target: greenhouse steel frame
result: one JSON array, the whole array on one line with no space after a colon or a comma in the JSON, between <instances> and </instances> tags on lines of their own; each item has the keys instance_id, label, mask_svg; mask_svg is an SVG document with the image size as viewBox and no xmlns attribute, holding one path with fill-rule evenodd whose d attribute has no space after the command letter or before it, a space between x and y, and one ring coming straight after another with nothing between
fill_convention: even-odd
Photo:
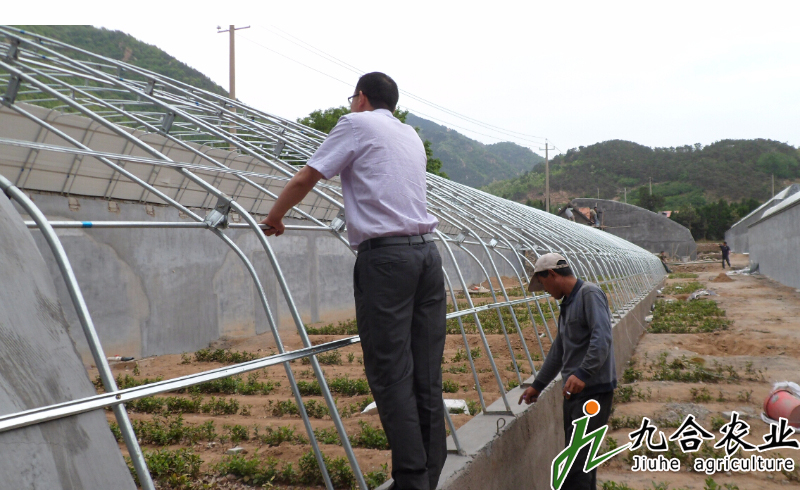
<instances>
[{"instance_id":1,"label":"greenhouse steel frame","mask_svg":"<svg viewBox=\"0 0 800 490\"><path fill-rule=\"evenodd\" d=\"M312 347L276 253L255 218L266 215L283 186L303 165L323 141L326 134L206 90L19 29L0 26L0 89L3 93L0 120L26 123L0 129L0 188L33 219L26 224L41 231L56 258L100 374L106 395L0 416L0 432L103 407L112 407L143 488L154 488L124 405L126 401L276 364L283 364L327 488L333 488L289 362L293 358L308 356L359 487L367 487L315 354L358 342L358 336ZM68 258L53 229L70 228L198 228L208 230L238 255L255 285L279 354L251 362L126 390L117 387ZM598 284L607 292L614 317L625 314L663 279L664 271L659 260L650 253L610 234L428 174L428 209L440 222L436 235L439 249L444 253L446 287L452 309L446 317L457 322L483 411L489 413L462 320L469 316L475 322L505 409L498 413L511 414L511 405L478 313L495 310L518 384L524 383L517 357L535 374L536 368L522 329L533 328L542 360L547 354L540 338L554 339L546 318L555 318L554 302L546 294L532 295L527 292L527 280L537 256L549 252L563 253L578 275ZM173 206L193 222L73 221L48 221L24 191L38 191ZM258 273L245 254L224 231L229 228L250 228L267 256L304 347L291 353L285 349ZM349 249L340 183L336 180L322 181L288 216L303 224L287 226L287 230L313 231L331 235ZM480 268L492 299L487 305L473 302L462 268L467 265ZM521 292L512 300L498 266L510 271ZM124 141L123 149L111 152L109 141ZM457 452L461 450L453 424L447 415ZM524 305L527 316L516 313L516 305ZM517 337L521 341L516 353L511 341Z\"/></svg>"}]
</instances>

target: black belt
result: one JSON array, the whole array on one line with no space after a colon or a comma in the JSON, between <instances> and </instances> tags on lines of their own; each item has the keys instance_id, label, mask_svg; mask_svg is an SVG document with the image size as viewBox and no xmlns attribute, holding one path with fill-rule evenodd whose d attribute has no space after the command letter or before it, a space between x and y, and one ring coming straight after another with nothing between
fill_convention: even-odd
<instances>
[{"instance_id":1,"label":"black belt","mask_svg":"<svg viewBox=\"0 0 800 490\"><path fill-rule=\"evenodd\" d=\"M433 242L434 238L433 234L428 233L428 234L413 236L401 236L379 237L366 240L361 242L358 246L358 252L361 253L368 250L390 246L416 245Z\"/></svg>"}]
</instances>

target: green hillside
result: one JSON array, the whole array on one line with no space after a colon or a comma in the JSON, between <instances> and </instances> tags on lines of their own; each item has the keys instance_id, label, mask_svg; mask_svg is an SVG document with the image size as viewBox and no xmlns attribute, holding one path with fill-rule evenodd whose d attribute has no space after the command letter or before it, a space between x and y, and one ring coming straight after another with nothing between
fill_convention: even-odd
<instances>
[{"instance_id":1,"label":"green hillside","mask_svg":"<svg viewBox=\"0 0 800 490\"><path fill-rule=\"evenodd\" d=\"M723 140L704 147L698 144L674 148L651 148L628 141L614 140L569 150L566 154L555 157L551 162L551 190L562 192L561 200L566 202L566 197L598 197L605 199L623 199L627 187L628 203L642 186L648 186L651 178L659 209L677 209L688 204L697 207L723 199L730 202L748 199L763 201L771 196L771 176L775 174L775 188L780 189L790 182L800 178L799 151L787 144L765 139L751 140ZM520 201L542 199L544 191L544 167L539 165L530 172L516 178L490 184L483 189L498 196Z\"/></svg>"},{"instance_id":2,"label":"green hillside","mask_svg":"<svg viewBox=\"0 0 800 490\"><path fill-rule=\"evenodd\" d=\"M423 140L430 140L434 156L442 161L442 169L454 181L474 187L481 187L496 181L512 178L531 170L544 159L527 148L508 142L485 145L469 138L453 130L409 113L406 119L407 123L420 129L420 135Z\"/></svg>"},{"instance_id":3,"label":"green hillside","mask_svg":"<svg viewBox=\"0 0 800 490\"><path fill-rule=\"evenodd\" d=\"M228 92L205 75L173 57L157 47L145 43L123 32L90 26L85 26L57 25L59 26L13 26L26 31L61 41L74 46L112 59L124 61L130 64L156 72L166 76L218 94L227 96ZM85 59L85 57L76 54L74 58Z\"/></svg>"}]
</instances>

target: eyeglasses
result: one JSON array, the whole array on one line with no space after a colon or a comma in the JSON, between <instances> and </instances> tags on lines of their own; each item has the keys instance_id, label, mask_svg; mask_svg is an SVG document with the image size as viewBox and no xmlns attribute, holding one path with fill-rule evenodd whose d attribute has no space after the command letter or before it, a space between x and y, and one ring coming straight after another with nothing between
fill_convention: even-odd
<instances>
[{"instance_id":1,"label":"eyeglasses","mask_svg":"<svg viewBox=\"0 0 800 490\"><path fill-rule=\"evenodd\" d=\"M354 94L354 95L348 97L348 103L352 103L353 99L358 96L362 94L359 92L358 94Z\"/></svg>"}]
</instances>

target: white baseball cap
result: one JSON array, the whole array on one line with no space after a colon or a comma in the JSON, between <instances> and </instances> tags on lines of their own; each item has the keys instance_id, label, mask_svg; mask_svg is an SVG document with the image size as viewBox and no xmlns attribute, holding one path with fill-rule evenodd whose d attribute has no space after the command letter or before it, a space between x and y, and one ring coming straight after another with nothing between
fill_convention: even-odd
<instances>
[{"instance_id":1,"label":"white baseball cap","mask_svg":"<svg viewBox=\"0 0 800 490\"><path fill-rule=\"evenodd\" d=\"M550 270L560 269L569 267L569 264L562 255L555 253L548 253L541 256L536 260L535 265L534 272L530 280L529 287L529 292L536 292L545 290L543 286L536 275L539 272ZM564 261L564 263L559 265L558 261Z\"/></svg>"}]
</instances>

